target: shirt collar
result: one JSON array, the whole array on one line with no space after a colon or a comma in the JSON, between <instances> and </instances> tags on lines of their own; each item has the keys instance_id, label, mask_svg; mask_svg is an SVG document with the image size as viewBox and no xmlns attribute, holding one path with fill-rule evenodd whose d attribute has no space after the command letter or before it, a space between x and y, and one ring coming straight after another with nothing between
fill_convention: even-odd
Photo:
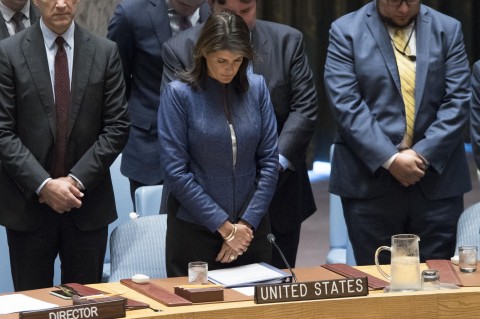
<instances>
[{"instance_id":1,"label":"shirt collar","mask_svg":"<svg viewBox=\"0 0 480 319\"><path fill-rule=\"evenodd\" d=\"M55 41L58 36L62 36L69 47L71 48L73 47L74 35L75 24L73 21L71 25L64 34L60 35L59 35L52 31L44 24L43 19L44 18L41 18L40 23L40 27L46 44L49 49L52 49Z\"/></svg>"},{"instance_id":2,"label":"shirt collar","mask_svg":"<svg viewBox=\"0 0 480 319\"><path fill-rule=\"evenodd\" d=\"M411 32L415 33L415 29L413 29L415 25L415 22L413 22L408 25L400 29L404 29L405 34L408 36ZM400 28L386 24L387 26L388 31L391 37L393 38L395 32Z\"/></svg>"}]
</instances>

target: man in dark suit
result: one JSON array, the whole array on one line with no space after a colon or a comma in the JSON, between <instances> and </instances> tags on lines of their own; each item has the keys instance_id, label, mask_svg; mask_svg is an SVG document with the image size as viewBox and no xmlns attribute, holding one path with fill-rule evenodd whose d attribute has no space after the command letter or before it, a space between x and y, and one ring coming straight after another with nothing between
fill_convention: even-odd
<instances>
[{"instance_id":1,"label":"man in dark suit","mask_svg":"<svg viewBox=\"0 0 480 319\"><path fill-rule=\"evenodd\" d=\"M34 23L40 18L40 14L34 5L33 6L29 0L0 0L0 40L8 37L20 31Z\"/></svg>"},{"instance_id":2,"label":"man in dark suit","mask_svg":"<svg viewBox=\"0 0 480 319\"><path fill-rule=\"evenodd\" d=\"M26 30L0 42L0 224L6 226L14 287L16 291L53 286L54 259L59 254L62 265L62 282L95 283L101 280L109 223L115 220L116 213L109 167L125 145L128 135L129 124L121 63L116 46L113 42L93 35L73 22L79 0L33 0L41 13L42 19Z\"/></svg>"},{"instance_id":3,"label":"man in dark suit","mask_svg":"<svg viewBox=\"0 0 480 319\"><path fill-rule=\"evenodd\" d=\"M382 245L389 245L393 234L412 233L420 237L420 259L448 259L455 253L457 219L463 210L463 194L472 188L463 142L464 127L468 118L469 88L469 67L463 41L461 26L459 22L424 5L418 0L376 0L334 22L330 31L330 41L325 69L325 80L328 97L338 126L330 182L330 191L341 196L346 221L356 260L359 265L373 264L375 249ZM383 261L387 263L390 256L385 255Z\"/></svg>"},{"instance_id":4,"label":"man in dark suit","mask_svg":"<svg viewBox=\"0 0 480 319\"><path fill-rule=\"evenodd\" d=\"M233 11L245 20L251 31L251 42L258 56L253 65L253 72L264 76L269 89L276 116L279 137L280 173L275 195L269 208L272 231L291 266L295 265L302 221L315 212L316 208L308 176L306 161L306 151L314 132L317 110L317 98L312 73L304 50L303 35L298 31L288 26L256 19L257 0L211 0L212 10L216 12L226 9ZM176 78L175 72L189 68L192 64L192 49L198 38L201 28L200 26L183 32L165 43L163 47L164 65L163 85ZM273 255L273 264L278 267L285 268L284 262L275 249Z\"/></svg>"},{"instance_id":5,"label":"man in dark suit","mask_svg":"<svg viewBox=\"0 0 480 319\"><path fill-rule=\"evenodd\" d=\"M129 139L125 148L122 153L121 173L129 178L132 200L136 189L141 186L162 184L164 176L160 165L161 155L158 150L157 129L157 115L163 66L161 47L164 42L183 29L202 22L209 16L209 5L203 0L123 0L117 7L109 25L107 37L117 43L122 61L126 86L129 112L131 119L131 124Z\"/></svg>"}]
</instances>

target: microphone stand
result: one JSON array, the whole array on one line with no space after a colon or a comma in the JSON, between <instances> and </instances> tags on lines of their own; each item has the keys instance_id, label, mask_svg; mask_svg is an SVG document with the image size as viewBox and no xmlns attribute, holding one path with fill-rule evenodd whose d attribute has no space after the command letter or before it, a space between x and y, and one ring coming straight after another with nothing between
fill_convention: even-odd
<instances>
[{"instance_id":1,"label":"microphone stand","mask_svg":"<svg viewBox=\"0 0 480 319\"><path fill-rule=\"evenodd\" d=\"M285 257L279 246L276 244L274 235L270 233L270 234L267 235L267 240L276 248L280 255L283 261L289 270L292 275L293 280L296 284L298 282L296 276Z\"/></svg>"}]
</instances>

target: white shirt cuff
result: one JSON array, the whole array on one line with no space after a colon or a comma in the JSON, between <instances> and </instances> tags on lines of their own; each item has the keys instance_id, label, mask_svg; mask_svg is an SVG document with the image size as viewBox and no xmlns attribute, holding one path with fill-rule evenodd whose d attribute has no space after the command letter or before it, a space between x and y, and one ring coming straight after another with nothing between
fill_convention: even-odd
<instances>
[{"instance_id":1,"label":"white shirt cuff","mask_svg":"<svg viewBox=\"0 0 480 319\"><path fill-rule=\"evenodd\" d=\"M49 180L53 179L51 178L47 178L37 189L36 191L35 191L38 196L41 190Z\"/></svg>"},{"instance_id":2,"label":"white shirt cuff","mask_svg":"<svg viewBox=\"0 0 480 319\"><path fill-rule=\"evenodd\" d=\"M391 165L396 158L399 154L400 153L396 153L393 155L386 161L382 164L382 167L388 170Z\"/></svg>"},{"instance_id":3,"label":"white shirt cuff","mask_svg":"<svg viewBox=\"0 0 480 319\"><path fill-rule=\"evenodd\" d=\"M67 175L77 182L77 188L79 188L79 190L85 190L85 188L82 182L75 176L71 174Z\"/></svg>"}]
</instances>

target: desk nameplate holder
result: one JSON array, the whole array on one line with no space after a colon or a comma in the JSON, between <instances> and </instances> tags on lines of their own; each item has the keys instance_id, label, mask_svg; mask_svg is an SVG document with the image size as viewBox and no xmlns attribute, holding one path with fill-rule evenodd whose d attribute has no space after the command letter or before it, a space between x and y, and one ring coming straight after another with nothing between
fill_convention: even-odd
<instances>
[{"instance_id":1,"label":"desk nameplate holder","mask_svg":"<svg viewBox=\"0 0 480 319\"><path fill-rule=\"evenodd\" d=\"M180 286L175 286L174 289L175 294L192 302L193 303L200 303L209 302L224 301L224 287L200 288L188 288Z\"/></svg>"},{"instance_id":2,"label":"desk nameplate holder","mask_svg":"<svg viewBox=\"0 0 480 319\"><path fill-rule=\"evenodd\" d=\"M98 302L53 308L45 310L21 312L19 314L19 319L64 319L68 318L85 319L105 319L126 317L126 312L125 307L126 299L122 298L121 299L102 302Z\"/></svg>"},{"instance_id":3,"label":"desk nameplate holder","mask_svg":"<svg viewBox=\"0 0 480 319\"><path fill-rule=\"evenodd\" d=\"M255 286L254 297L254 303L259 304L281 302L300 301L307 300L326 299L348 297L367 296L369 292L368 285L368 281L367 277L361 277L357 278L351 278L328 280L306 282L290 283L262 285Z\"/></svg>"}]
</instances>

